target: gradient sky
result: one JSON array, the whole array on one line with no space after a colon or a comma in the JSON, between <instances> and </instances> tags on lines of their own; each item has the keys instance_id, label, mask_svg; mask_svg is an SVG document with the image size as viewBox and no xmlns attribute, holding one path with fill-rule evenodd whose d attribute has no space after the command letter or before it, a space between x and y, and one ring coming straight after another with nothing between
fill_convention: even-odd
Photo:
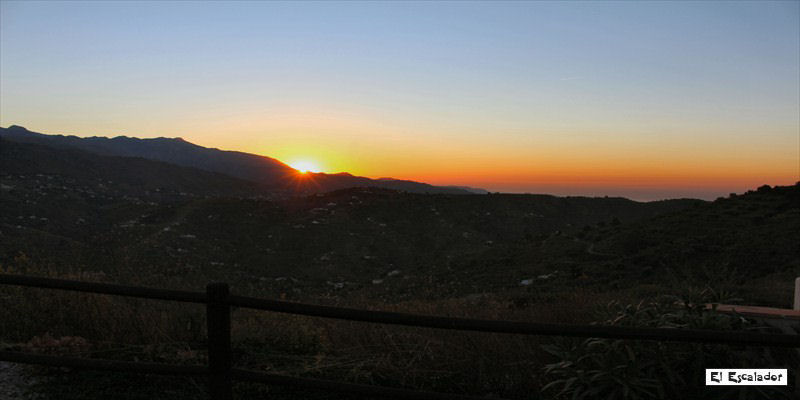
<instances>
[{"instance_id":1,"label":"gradient sky","mask_svg":"<svg viewBox=\"0 0 800 400\"><path fill-rule=\"evenodd\" d=\"M347 171L357 175L413 179L438 184L470 185L497 191L624 196L641 199L690 196L708 198L746 190L762 184L792 184L800 179L800 2L414 2L288 3L266 2L0 2L0 126L18 124L34 131L92 136L181 137L200 145L267 155L290 163L303 159L315 160L325 172Z\"/></svg>"}]
</instances>

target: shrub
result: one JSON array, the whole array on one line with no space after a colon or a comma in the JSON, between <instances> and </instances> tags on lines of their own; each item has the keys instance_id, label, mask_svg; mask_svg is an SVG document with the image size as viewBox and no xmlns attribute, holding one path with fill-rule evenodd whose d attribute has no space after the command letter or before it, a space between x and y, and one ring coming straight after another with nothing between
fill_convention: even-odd
<instances>
[{"instance_id":1,"label":"shrub","mask_svg":"<svg viewBox=\"0 0 800 400\"><path fill-rule=\"evenodd\" d=\"M768 399L793 398L786 387L705 387L705 368L769 368L798 366L796 352L776 351L770 348L744 347L737 346L602 339L591 338L583 341L563 340L542 347L561 361L545 365L546 375L553 380L542 389L558 398L585 399L603 398L610 399L663 399L686 398L722 399ZM633 305L610 304L603 324L625 326L722 330L762 330L769 329L741 317L719 313L707 307L705 301L682 300L671 296ZM714 294L710 292L702 292L692 300L710 299Z\"/></svg>"}]
</instances>

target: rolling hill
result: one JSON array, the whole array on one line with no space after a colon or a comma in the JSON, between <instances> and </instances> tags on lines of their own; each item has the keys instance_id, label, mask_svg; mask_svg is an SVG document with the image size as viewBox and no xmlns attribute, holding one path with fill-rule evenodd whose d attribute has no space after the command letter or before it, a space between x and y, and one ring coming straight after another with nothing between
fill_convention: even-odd
<instances>
[{"instance_id":1,"label":"rolling hill","mask_svg":"<svg viewBox=\"0 0 800 400\"><path fill-rule=\"evenodd\" d=\"M713 202L688 199L641 203L621 198L558 197L546 195L431 195L377 188L345 188L329 192L295 196L278 195L275 187L208 171L143 158L101 155L72 148L18 142L0 139L0 264L24 270L23 260L61 270L101 270L121 281L145 279L155 285L217 280L241 280L266 293L304 296L358 291L383 296L449 296L522 289L545 290L541 285L585 285L615 288L630 282L656 284L694 282L699 285L724 282L735 286L749 280L800 274L798 251L800 220L798 186L768 187ZM336 176L322 174L321 182Z\"/></svg>"},{"instance_id":2,"label":"rolling hill","mask_svg":"<svg viewBox=\"0 0 800 400\"><path fill-rule=\"evenodd\" d=\"M587 224L616 221L631 222L682 209L701 202L693 199L642 203L620 198L557 197L546 195L481 195L421 194L378 188L352 188L304 196L278 196L254 183L211 172L134 157L103 156L70 148L58 148L3 139L0 143L0 209L0 263L20 271L47 264L55 270L103 271L119 281L144 280L160 286L178 277L180 282L201 282L212 279L241 279L276 295L287 292L291 295L350 292L401 291L408 296L436 289L441 296L515 287L522 278L552 272L553 265L534 260L529 253Z\"/></svg>"}]
</instances>

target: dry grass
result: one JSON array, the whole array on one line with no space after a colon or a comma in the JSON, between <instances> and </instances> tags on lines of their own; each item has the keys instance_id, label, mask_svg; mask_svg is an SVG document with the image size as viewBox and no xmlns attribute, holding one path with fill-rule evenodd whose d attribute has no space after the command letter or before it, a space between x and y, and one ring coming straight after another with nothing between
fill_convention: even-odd
<instances>
[{"instance_id":1,"label":"dry grass","mask_svg":"<svg viewBox=\"0 0 800 400\"><path fill-rule=\"evenodd\" d=\"M555 359L540 348L555 339L546 337L466 332L354 322L241 309L235 309L232 315L232 332L237 366L261 371L409 388L462 393L490 394L512 398L537 398L544 383L542 367ZM50 290L0 286L0 339L32 351L45 349L63 354L153 360L193 364L205 362L205 315L203 306ZM639 285L624 290L599 292L586 288L564 289L560 291L473 295L455 299L407 301L400 303L381 303L368 298L316 299L309 302L365 309L481 319L580 324L598 320L598 312L612 300L634 304L643 298L659 294L664 288ZM49 273L44 275L87 281L104 281L102 275Z\"/></svg>"},{"instance_id":2,"label":"dry grass","mask_svg":"<svg viewBox=\"0 0 800 400\"><path fill-rule=\"evenodd\" d=\"M232 333L238 366L291 375L320 377L354 382L464 393L487 393L515 397L525 397L537 392L541 384L541 367L551 358L539 348L548 338L511 335L476 333L352 322L239 309L233 312ZM205 318L203 306L31 288L0 287L0 337L32 351L44 348L64 354L87 356L95 352L104 356L168 360L189 363L204 363ZM533 297L522 303L495 295L484 295L434 301L412 301L396 304L379 304L365 298L323 302L349 307L421 314L485 319L569 323L583 323L592 320L595 307L619 296L578 290L561 296ZM61 278L90 281L103 281L105 276L88 274L61 274ZM108 353L108 349L126 349L124 355ZM157 354L159 349L170 354ZM58 276L55 272L43 275ZM70 344L81 343L83 347Z\"/></svg>"}]
</instances>

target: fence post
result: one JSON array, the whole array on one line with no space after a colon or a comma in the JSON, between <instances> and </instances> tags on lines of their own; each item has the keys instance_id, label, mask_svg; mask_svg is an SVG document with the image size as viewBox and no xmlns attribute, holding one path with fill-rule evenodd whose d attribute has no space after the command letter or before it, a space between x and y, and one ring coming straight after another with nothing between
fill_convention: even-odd
<instances>
[{"instance_id":1,"label":"fence post","mask_svg":"<svg viewBox=\"0 0 800 400\"><path fill-rule=\"evenodd\" d=\"M207 325L209 372L209 392L211 400L232 400L232 391L231 370L232 366L231 345L231 331L229 296L229 287L227 283L209 283L207 287Z\"/></svg>"}]
</instances>

